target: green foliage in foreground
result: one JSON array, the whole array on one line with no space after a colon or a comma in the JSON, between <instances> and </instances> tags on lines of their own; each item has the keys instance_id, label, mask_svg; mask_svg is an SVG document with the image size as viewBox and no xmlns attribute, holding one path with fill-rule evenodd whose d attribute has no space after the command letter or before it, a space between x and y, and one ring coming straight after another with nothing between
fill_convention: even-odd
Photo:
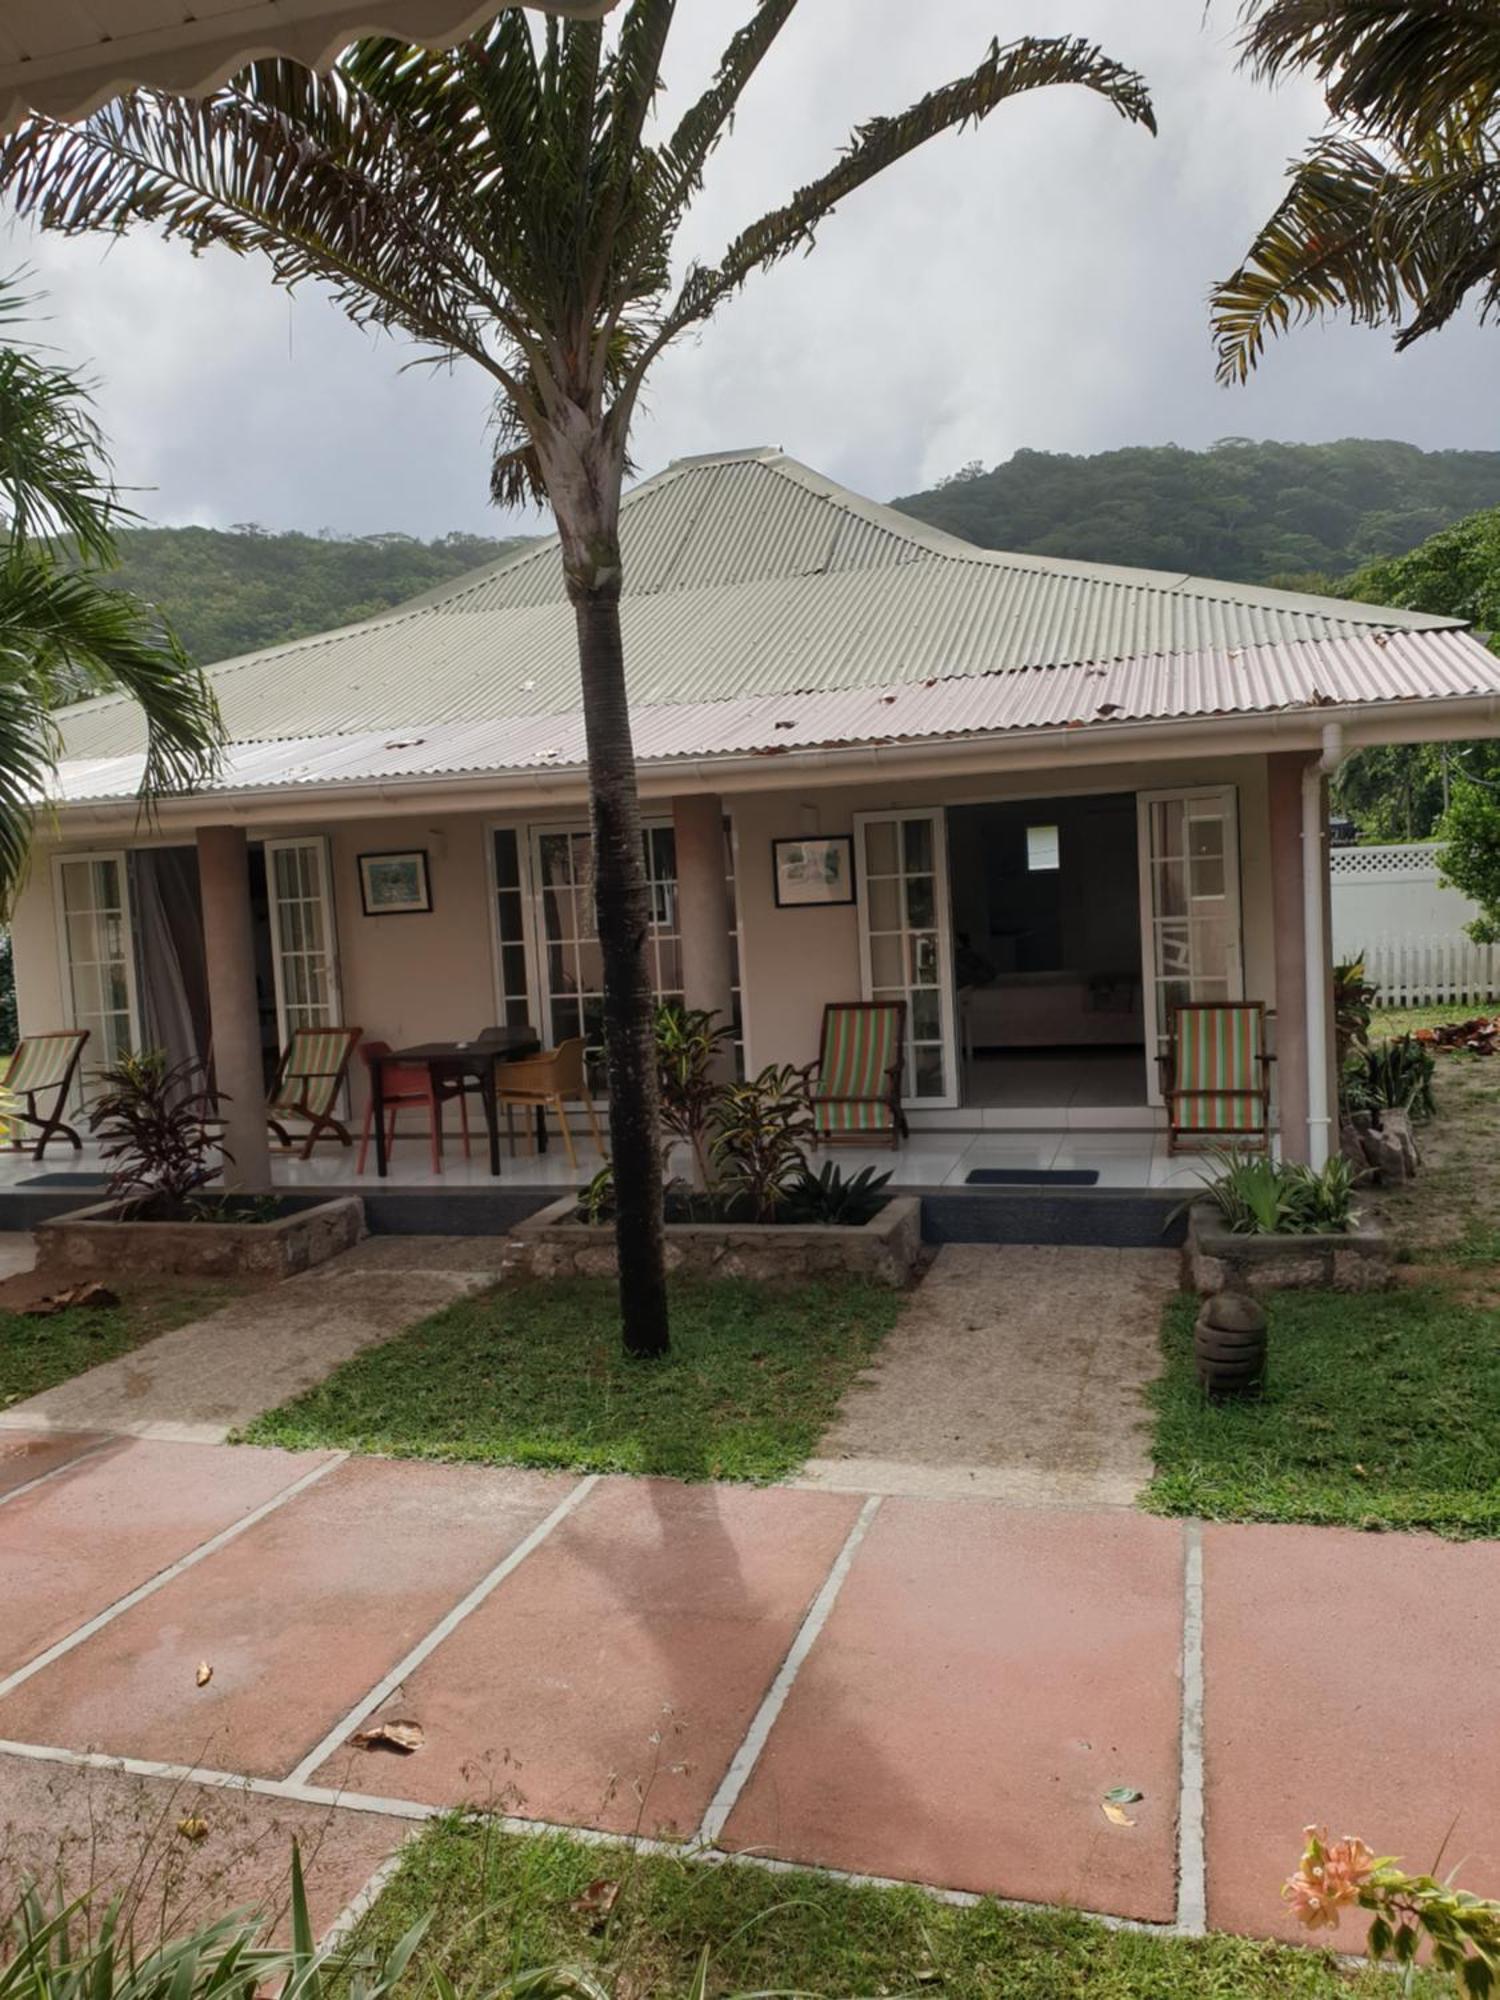
<instances>
[{"instance_id":1,"label":"green foliage in foreground","mask_svg":"<svg viewBox=\"0 0 1500 2000\"><path fill-rule=\"evenodd\" d=\"M272 532L250 525L226 531L197 527L143 527L122 532L118 538L120 564L112 580L165 613L191 657L205 665L368 618L497 559L518 543L456 533L429 542L398 534L341 537Z\"/></svg>"},{"instance_id":2,"label":"green foliage in foreground","mask_svg":"<svg viewBox=\"0 0 1500 2000\"><path fill-rule=\"evenodd\" d=\"M351 1359L316 1389L251 1424L242 1441L296 1447L330 1446L400 1456L698 1478L771 1480L801 1465L834 1415L841 1394L895 1323L901 1303L889 1290L850 1282L780 1288L740 1281L684 1282L672 1287L673 1345L669 1357L643 1362L621 1354L615 1286L604 1279L512 1284L450 1306L394 1340Z\"/></svg>"},{"instance_id":3,"label":"green foliage in foreground","mask_svg":"<svg viewBox=\"0 0 1500 2000\"><path fill-rule=\"evenodd\" d=\"M0 1309L0 1408L40 1392L132 1350L160 1334L217 1310L230 1295L225 1288L208 1285L173 1286L165 1285L138 1288L110 1309L72 1308L48 1317L34 1317Z\"/></svg>"},{"instance_id":4,"label":"green foliage in foreground","mask_svg":"<svg viewBox=\"0 0 1500 2000\"><path fill-rule=\"evenodd\" d=\"M929 1994L948 2000L1251 2000L1368 2000L1391 1991L1388 1975L1343 1971L1327 1955L1223 1937L1177 1940L1115 1930L1069 1912L1019 1912L988 1903L956 1909L912 1889L856 1887L807 1873L783 1874L575 1843L563 1837L508 1837L477 1820L440 1822L410 1847L359 1941L384 1951L414 1922L431 1913L421 1955L441 1965L461 1993L485 1994L523 1968L565 1962L588 1968L616 1995L686 1996L707 1951L709 1995L757 1993L822 1995ZM603 1924L570 1906L598 1878L623 1884L612 1913ZM1267 1888L1268 1916L1276 1906L1277 1884Z\"/></svg>"},{"instance_id":5,"label":"green foliage in foreground","mask_svg":"<svg viewBox=\"0 0 1500 2000\"><path fill-rule=\"evenodd\" d=\"M1500 1313L1454 1302L1437 1288L1375 1294L1289 1293L1268 1302L1270 1361L1262 1396L1211 1405L1195 1383L1191 1331L1198 1301L1185 1295L1170 1302L1164 1322L1165 1372L1150 1392L1156 1407L1155 1475L1142 1500L1153 1511L1221 1519L1332 1524L1368 1528L1427 1529L1455 1539L1500 1536Z\"/></svg>"}]
</instances>

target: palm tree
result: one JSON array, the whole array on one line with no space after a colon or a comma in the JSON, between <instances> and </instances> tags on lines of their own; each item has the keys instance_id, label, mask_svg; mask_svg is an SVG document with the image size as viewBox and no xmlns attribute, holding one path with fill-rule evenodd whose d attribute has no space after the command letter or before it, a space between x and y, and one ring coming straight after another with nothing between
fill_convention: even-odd
<instances>
[{"instance_id":1,"label":"palm tree","mask_svg":"<svg viewBox=\"0 0 1500 2000\"><path fill-rule=\"evenodd\" d=\"M212 774L220 737L216 704L202 676L191 666L158 614L131 596L105 585L100 574L115 562L114 523L123 514L84 383L13 336L29 308L14 279L0 277L0 914L5 912L24 872L36 813L56 769L60 748L57 712L82 695L116 691L132 696L144 713L147 741L142 797L148 803L164 790L188 788Z\"/></svg>"},{"instance_id":2,"label":"palm tree","mask_svg":"<svg viewBox=\"0 0 1500 2000\"><path fill-rule=\"evenodd\" d=\"M1500 13L1491 0L1267 0L1253 9L1242 47L1242 63L1269 81L1296 70L1312 72L1325 90L1332 128L1293 166L1284 199L1256 237L1244 262L1212 295L1221 380L1245 380L1261 356L1266 339L1300 322L1339 312L1358 324L1395 326L1398 350L1445 324L1472 294L1486 319L1500 310Z\"/></svg>"},{"instance_id":3,"label":"palm tree","mask_svg":"<svg viewBox=\"0 0 1500 2000\"><path fill-rule=\"evenodd\" d=\"M325 78L282 60L261 63L199 105L139 92L74 129L37 121L0 147L0 190L45 226L74 232L152 223L190 243L264 254L278 283L321 280L355 322L404 331L445 361L467 358L494 380L499 441L491 485L498 501L544 496L552 505L577 626L588 758L624 1337L629 1353L652 1356L668 1348L647 903L620 618L619 506L631 423L646 374L663 350L703 322L754 273L813 241L815 229L843 198L942 131L984 118L1005 99L1052 84L1080 84L1099 93L1127 119L1153 127L1144 82L1081 39L1027 39L991 48L975 69L898 114L861 125L834 166L742 232L717 261L672 274L673 242L745 89L796 9L797 0L761 0L726 48L713 79L672 129L650 135L675 0L629 0L612 24L549 18L544 27L516 8L453 50L435 53L383 38L358 43Z\"/></svg>"}]
</instances>

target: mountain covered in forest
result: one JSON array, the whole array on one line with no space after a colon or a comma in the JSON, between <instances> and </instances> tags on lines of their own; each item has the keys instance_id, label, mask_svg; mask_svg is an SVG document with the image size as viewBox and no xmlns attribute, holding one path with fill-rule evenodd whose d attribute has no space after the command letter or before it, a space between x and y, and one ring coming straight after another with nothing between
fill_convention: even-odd
<instances>
[{"instance_id":1,"label":"mountain covered in forest","mask_svg":"<svg viewBox=\"0 0 1500 2000\"><path fill-rule=\"evenodd\" d=\"M1133 447L1082 456L1023 450L988 470L977 460L931 489L894 500L896 508L985 547L1316 590L1333 588L1352 571L1402 555L1463 516L1500 504L1500 451L1422 450L1396 440L1352 439L1314 445L1228 438L1201 452L1170 445Z\"/></svg>"},{"instance_id":2,"label":"mountain covered in forest","mask_svg":"<svg viewBox=\"0 0 1500 2000\"><path fill-rule=\"evenodd\" d=\"M500 557L518 543L458 533L427 541L396 533L349 537L270 531L255 524L224 530L193 527L140 527L119 534L122 563L112 580L163 610L192 658L204 665L368 618Z\"/></svg>"}]
</instances>

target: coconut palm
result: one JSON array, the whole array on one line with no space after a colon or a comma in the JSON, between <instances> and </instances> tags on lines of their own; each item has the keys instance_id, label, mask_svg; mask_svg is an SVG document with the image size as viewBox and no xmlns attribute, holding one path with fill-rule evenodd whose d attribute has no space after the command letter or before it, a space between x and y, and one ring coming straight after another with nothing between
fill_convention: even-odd
<instances>
[{"instance_id":1,"label":"coconut palm","mask_svg":"<svg viewBox=\"0 0 1500 2000\"><path fill-rule=\"evenodd\" d=\"M435 53L384 38L360 42L323 78L284 60L259 63L201 105L138 92L75 129L36 122L0 147L0 191L46 226L74 232L151 223L193 245L263 253L280 284L319 279L356 322L404 331L443 361L470 360L494 381L499 438L491 485L500 502L543 496L551 502L577 626L588 759L625 1347L642 1356L667 1349L652 992L645 951L649 925L620 619L619 507L631 422L651 364L757 272L811 241L839 201L940 132L982 119L1007 98L1057 83L1094 89L1130 121L1153 124L1144 83L1082 39L1028 39L990 48L976 68L898 114L863 124L832 168L741 232L718 260L673 273L673 243L746 88L795 11L798 0L761 0L726 48L713 79L673 126L656 126L657 91L676 0L630 0L609 23L535 18L514 8L453 50Z\"/></svg>"},{"instance_id":2,"label":"coconut palm","mask_svg":"<svg viewBox=\"0 0 1500 2000\"><path fill-rule=\"evenodd\" d=\"M148 801L164 790L190 786L212 772L218 741L217 712L210 692L154 610L102 582L100 573L114 561L113 523L122 513L86 388L76 374L48 362L17 336L28 309L14 278L0 277L0 914L4 913L24 871L36 811L56 768L60 747L56 713L80 695L120 690L138 701L146 721L147 749L143 794Z\"/></svg>"},{"instance_id":3,"label":"coconut palm","mask_svg":"<svg viewBox=\"0 0 1500 2000\"><path fill-rule=\"evenodd\" d=\"M1286 193L1238 270L1214 289L1213 308L1221 380L1244 380L1259 361L1266 339L1302 321L1340 313L1359 324L1394 326L1399 349L1446 323L1470 296L1487 319L1500 310L1500 11L1491 0L1268 0L1253 6L1242 48L1242 63L1267 81L1300 71L1313 73L1325 91L1331 127L1292 168Z\"/></svg>"}]
</instances>

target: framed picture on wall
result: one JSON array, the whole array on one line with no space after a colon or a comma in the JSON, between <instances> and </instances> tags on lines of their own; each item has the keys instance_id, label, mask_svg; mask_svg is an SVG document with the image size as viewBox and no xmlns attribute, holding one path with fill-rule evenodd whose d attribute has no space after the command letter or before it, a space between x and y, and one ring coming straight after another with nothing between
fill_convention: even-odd
<instances>
[{"instance_id":1,"label":"framed picture on wall","mask_svg":"<svg viewBox=\"0 0 1500 2000\"><path fill-rule=\"evenodd\" d=\"M427 850L411 850L402 852L365 854L358 856L363 911L366 916L431 912L432 903Z\"/></svg>"},{"instance_id":2,"label":"framed picture on wall","mask_svg":"<svg viewBox=\"0 0 1500 2000\"><path fill-rule=\"evenodd\" d=\"M855 890L852 836L786 838L773 841L773 866L776 906L781 907L848 905L855 903Z\"/></svg>"}]
</instances>

